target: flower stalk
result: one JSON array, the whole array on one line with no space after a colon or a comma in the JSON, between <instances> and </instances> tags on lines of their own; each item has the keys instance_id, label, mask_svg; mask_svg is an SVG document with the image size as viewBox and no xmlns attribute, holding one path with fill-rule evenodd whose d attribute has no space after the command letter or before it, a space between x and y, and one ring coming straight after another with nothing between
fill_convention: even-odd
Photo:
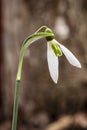
<instances>
[{"instance_id":1,"label":"flower stalk","mask_svg":"<svg viewBox=\"0 0 87 130\"><path fill-rule=\"evenodd\" d=\"M23 61L25 51L28 46L35 41L41 38L48 37L52 37L55 35L51 32L47 32L45 31L43 32L40 30L48 28L46 26L42 26L42 27L38 29L35 33L26 38L22 45L20 53L19 62L18 68L17 75L15 83L15 91L14 100L13 115L12 126L12 130L16 130L17 128L17 124L18 110L18 105L19 91L21 78L21 74Z\"/></svg>"},{"instance_id":2,"label":"flower stalk","mask_svg":"<svg viewBox=\"0 0 87 130\"><path fill-rule=\"evenodd\" d=\"M17 125L17 121L18 111L18 102L19 94L19 90L20 80L16 80L15 89L14 103L13 117L12 124L12 130L16 130Z\"/></svg>"}]
</instances>

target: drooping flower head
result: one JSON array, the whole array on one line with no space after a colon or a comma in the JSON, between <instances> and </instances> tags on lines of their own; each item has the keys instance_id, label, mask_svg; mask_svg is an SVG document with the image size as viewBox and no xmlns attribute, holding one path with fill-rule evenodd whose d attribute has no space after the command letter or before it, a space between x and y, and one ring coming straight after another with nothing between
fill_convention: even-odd
<instances>
[{"instance_id":1,"label":"drooping flower head","mask_svg":"<svg viewBox=\"0 0 87 130\"><path fill-rule=\"evenodd\" d=\"M43 26L41 27L34 33L25 39L22 45L20 56L19 66L18 69L17 80L20 80L21 76L21 71L23 59L24 53L26 48L32 44L34 42L40 39L45 37L47 41L47 58L48 66L50 74L51 77L54 82L57 83L59 75L59 62L58 58L60 55L61 57L63 53L71 65L75 66L79 68L81 68L81 64L80 63L77 59L72 53L71 51L70 51L64 46L55 40L53 31L49 28L47 26Z\"/></svg>"},{"instance_id":2,"label":"drooping flower head","mask_svg":"<svg viewBox=\"0 0 87 130\"><path fill-rule=\"evenodd\" d=\"M52 37L48 36L47 38L46 36L47 42L47 58L48 66L50 74L51 77L54 82L57 83L59 75L59 63L58 56L62 56L62 52L63 53L71 65L75 66L76 67L81 68L81 65L77 58L73 55L71 51L69 50L64 46L55 40L54 37ZM47 28L46 30L47 32L51 32L52 30Z\"/></svg>"}]
</instances>

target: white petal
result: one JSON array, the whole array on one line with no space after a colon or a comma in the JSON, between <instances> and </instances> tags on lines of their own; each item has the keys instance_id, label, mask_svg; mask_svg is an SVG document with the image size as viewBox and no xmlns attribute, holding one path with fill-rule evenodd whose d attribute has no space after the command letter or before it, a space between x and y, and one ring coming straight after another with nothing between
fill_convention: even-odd
<instances>
[{"instance_id":1,"label":"white petal","mask_svg":"<svg viewBox=\"0 0 87 130\"><path fill-rule=\"evenodd\" d=\"M52 43L48 42L47 45L47 56L48 66L50 74L51 77L54 82L57 83L58 79L58 58L53 51L50 44Z\"/></svg>"},{"instance_id":2,"label":"white petal","mask_svg":"<svg viewBox=\"0 0 87 130\"><path fill-rule=\"evenodd\" d=\"M70 51L64 46L59 43L58 44L64 54L68 60L71 65L72 63L72 65L77 67L80 68L81 68L81 64L80 63L77 59L72 53L71 51Z\"/></svg>"}]
</instances>

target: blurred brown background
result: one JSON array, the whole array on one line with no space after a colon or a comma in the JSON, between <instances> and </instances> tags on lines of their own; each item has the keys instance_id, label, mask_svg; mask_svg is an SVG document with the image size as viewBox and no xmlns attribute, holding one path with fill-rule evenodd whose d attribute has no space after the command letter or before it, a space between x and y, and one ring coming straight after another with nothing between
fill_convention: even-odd
<instances>
[{"instance_id":1,"label":"blurred brown background","mask_svg":"<svg viewBox=\"0 0 87 130\"><path fill-rule=\"evenodd\" d=\"M36 31L40 26L45 25L49 26L54 31L56 39L63 44L72 51L82 64L82 69L78 69L70 65L64 56L59 58L60 62L60 72L59 81L57 85L54 84L50 77L48 70L46 55L46 40L42 39L31 45L26 51L23 64L22 77L20 88L19 105L18 126L18 130L81 130L87 130L87 0L27 0L0 0L0 8L1 12L0 19L0 130L11 130L11 125L13 105L14 94L14 90L18 61L20 50L23 40L29 35Z\"/></svg>"}]
</instances>

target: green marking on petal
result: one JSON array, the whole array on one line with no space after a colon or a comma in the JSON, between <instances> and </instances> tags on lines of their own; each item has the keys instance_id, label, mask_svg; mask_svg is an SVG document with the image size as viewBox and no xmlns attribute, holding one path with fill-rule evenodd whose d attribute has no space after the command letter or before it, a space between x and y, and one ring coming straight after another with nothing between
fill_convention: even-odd
<instances>
[{"instance_id":1,"label":"green marking on petal","mask_svg":"<svg viewBox=\"0 0 87 130\"><path fill-rule=\"evenodd\" d=\"M61 56L62 55L62 51L61 50L56 43L52 42L51 41L51 45L52 49L54 52L56 56Z\"/></svg>"}]
</instances>

